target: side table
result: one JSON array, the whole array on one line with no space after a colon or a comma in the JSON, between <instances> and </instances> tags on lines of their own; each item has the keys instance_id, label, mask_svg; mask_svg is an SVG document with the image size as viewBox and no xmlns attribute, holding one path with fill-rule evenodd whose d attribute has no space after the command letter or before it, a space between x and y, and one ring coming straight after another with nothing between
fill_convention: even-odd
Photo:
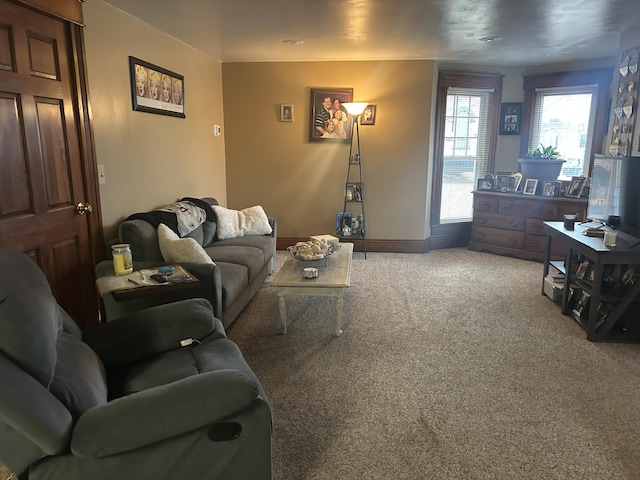
<instances>
[{"instance_id":1,"label":"side table","mask_svg":"<svg viewBox=\"0 0 640 480\"><path fill-rule=\"evenodd\" d=\"M156 269L145 269L121 276L112 275L105 275L96 279L96 286L104 307L109 297L117 304L120 303L127 304L120 307L126 312L138 310L159 304L179 300L178 294L182 294L198 287L200 283L198 279L181 266L175 266L174 278L181 280L161 284L149 279L151 274L158 273ZM103 317L108 321L106 309L102 308Z\"/></svg>"}]
</instances>

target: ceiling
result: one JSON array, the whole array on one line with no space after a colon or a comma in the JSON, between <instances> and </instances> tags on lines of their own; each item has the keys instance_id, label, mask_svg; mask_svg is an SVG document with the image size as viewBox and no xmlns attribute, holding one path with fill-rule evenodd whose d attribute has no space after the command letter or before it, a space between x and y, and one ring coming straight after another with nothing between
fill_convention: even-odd
<instances>
[{"instance_id":1,"label":"ceiling","mask_svg":"<svg viewBox=\"0 0 640 480\"><path fill-rule=\"evenodd\" d=\"M224 62L253 62L428 59L462 63L507 66L532 65L618 56L620 32L640 26L640 7L637 0L272 0L106 0L109 4ZM491 36L501 37L500 41L486 42L480 39ZM286 44L285 39L305 42L297 45Z\"/></svg>"}]
</instances>

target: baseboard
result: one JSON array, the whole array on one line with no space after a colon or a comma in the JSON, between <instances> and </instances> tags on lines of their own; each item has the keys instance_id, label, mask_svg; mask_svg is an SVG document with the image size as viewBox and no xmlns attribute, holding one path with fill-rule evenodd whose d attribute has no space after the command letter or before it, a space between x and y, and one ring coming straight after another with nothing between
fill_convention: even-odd
<instances>
[{"instance_id":1,"label":"baseboard","mask_svg":"<svg viewBox=\"0 0 640 480\"><path fill-rule=\"evenodd\" d=\"M366 246L368 252L406 253L425 253L430 250L430 238L422 240L397 240L375 239L367 239ZM277 250L286 250L287 247L296 243L308 240L308 238L277 238ZM354 251L360 252L364 251L364 240L354 240Z\"/></svg>"}]
</instances>

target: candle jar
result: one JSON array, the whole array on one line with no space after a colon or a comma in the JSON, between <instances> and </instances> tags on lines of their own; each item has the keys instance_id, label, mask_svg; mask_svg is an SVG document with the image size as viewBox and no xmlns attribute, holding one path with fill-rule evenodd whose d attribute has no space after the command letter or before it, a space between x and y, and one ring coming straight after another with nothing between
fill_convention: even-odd
<instances>
[{"instance_id":1,"label":"candle jar","mask_svg":"<svg viewBox=\"0 0 640 480\"><path fill-rule=\"evenodd\" d=\"M132 273L133 271L132 252L131 254L130 244L117 244L112 246L112 252L114 273L117 275L124 275Z\"/></svg>"}]
</instances>

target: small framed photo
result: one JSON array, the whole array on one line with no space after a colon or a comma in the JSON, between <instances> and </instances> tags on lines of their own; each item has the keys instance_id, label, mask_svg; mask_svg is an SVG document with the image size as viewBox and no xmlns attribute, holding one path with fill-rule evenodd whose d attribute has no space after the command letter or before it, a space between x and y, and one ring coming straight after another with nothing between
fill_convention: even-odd
<instances>
[{"instance_id":1,"label":"small framed photo","mask_svg":"<svg viewBox=\"0 0 640 480\"><path fill-rule=\"evenodd\" d=\"M522 174L519 172L513 174L515 181L514 192L521 191L521 190L523 186L522 182L523 178Z\"/></svg>"},{"instance_id":2,"label":"small framed photo","mask_svg":"<svg viewBox=\"0 0 640 480\"><path fill-rule=\"evenodd\" d=\"M280 107L280 121L283 122L293 122L294 120L294 105L292 104L281 104Z\"/></svg>"},{"instance_id":3,"label":"small framed photo","mask_svg":"<svg viewBox=\"0 0 640 480\"><path fill-rule=\"evenodd\" d=\"M555 190L556 192L555 196L557 196L561 197L565 196L568 190L569 186L571 182L567 180L556 180L556 188Z\"/></svg>"},{"instance_id":4,"label":"small framed photo","mask_svg":"<svg viewBox=\"0 0 640 480\"><path fill-rule=\"evenodd\" d=\"M555 196L556 182L557 181L543 181L542 186L542 195L545 196L551 197Z\"/></svg>"},{"instance_id":5,"label":"small framed photo","mask_svg":"<svg viewBox=\"0 0 640 480\"><path fill-rule=\"evenodd\" d=\"M584 280L590 267L589 262L587 261L582 261L578 266L575 276L577 279Z\"/></svg>"},{"instance_id":6,"label":"small framed photo","mask_svg":"<svg viewBox=\"0 0 640 480\"><path fill-rule=\"evenodd\" d=\"M512 175L496 175L495 190L502 192L514 192L515 188L516 178Z\"/></svg>"},{"instance_id":7,"label":"small framed photo","mask_svg":"<svg viewBox=\"0 0 640 480\"><path fill-rule=\"evenodd\" d=\"M373 104L369 104L364 110L361 117L360 121L361 125L375 125L377 105Z\"/></svg>"},{"instance_id":8,"label":"small framed photo","mask_svg":"<svg viewBox=\"0 0 640 480\"><path fill-rule=\"evenodd\" d=\"M586 317L588 314L590 299L590 295L587 291L582 291L581 295L578 301L573 310L573 313L579 317L582 318Z\"/></svg>"},{"instance_id":9,"label":"small framed photo","mask_svg":"<svg viewBox=\"0 0 640 480\"><path fill-rule=\"evenodd\" d=\"M493 190L493 183L490 179L481 178L477 180L477 185L476 189L479 190Z\"/></svg>"},{"instance_id":10,"label":"small framed photo","mask_svg":"<svg viewBox=\"0 0 640 480\"><path fill-rule=\"evenodd\" d=\"M523 194L528 195L535 195L538 183L538 179L532 179L528 178L525 182L523 189Z\"/></svg>"},{"instance_id":11,"label":"small framed photo","mask_svg":"<svg viewBox=\"0 0 640 480\"><path fill-rule=\"evenodd\" d=\"M346 194L346 200L349 201L362 202L362 193L363 185L359 181L354 183L347 183Z\"/></svg>"},{"instance_id":12,"label":"small framed photo","mask_svg":"<svg viewBox=\"0 0 640 480\"><path fill-rule=\"evenodd\" d=\"M521 118L522 112L522 103L501 103L499 135L519 135L520 133Z\"/></svg>"},{"instance_id":13,"label":"small framed photo","mask_svg":"<svg viewBox=\"0 0 640 480\"><path fill-rule=\"evenodd\" d=\"M346 225L350 230L352 226L352 212L341 212L336 214L336 234L341 234L343 231L343 229Z\"/></svg>"},{"instance_id":14,"label":"small framed photo","mask_svg":"<svg viewBox=\"0 0 640 480\"><path fill-rule=\"evenodd\" d=\"M569 185L568 189L565 194L566 197L576 198L580 198L584 186L586 181L586 177L582 176L573 176Z\"/></svg>"}]
</instances>

